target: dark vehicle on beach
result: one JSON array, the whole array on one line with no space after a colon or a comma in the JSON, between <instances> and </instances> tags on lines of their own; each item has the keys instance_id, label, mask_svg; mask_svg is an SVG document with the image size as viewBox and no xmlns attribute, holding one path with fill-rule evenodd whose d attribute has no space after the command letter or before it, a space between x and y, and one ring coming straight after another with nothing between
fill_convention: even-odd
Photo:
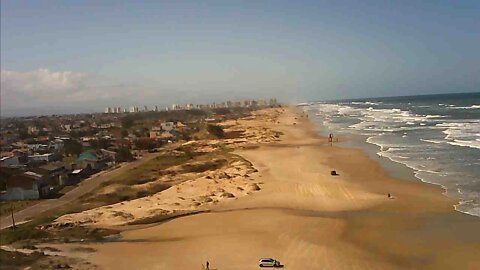
<instances>
[{"instance_id":1,"label":"dark vehicle on beach","mask_svg":"<svg viewBox=\"0 0 480 270\"><path fill-rule=\"evenodd\" d=\"M259 266L262 267L281 267L281 263L278 261L272 258L263 258L259 260Z\"/></svg>"}]
</instances>

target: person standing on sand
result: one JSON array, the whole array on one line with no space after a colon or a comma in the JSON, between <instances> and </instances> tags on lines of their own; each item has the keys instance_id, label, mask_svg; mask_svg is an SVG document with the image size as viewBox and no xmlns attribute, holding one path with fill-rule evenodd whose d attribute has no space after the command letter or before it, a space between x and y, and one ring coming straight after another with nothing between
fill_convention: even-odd
<instances>
[{"instance_id":1,"label":"person standing on sand","mask_svg":"<svg viewBox=\"0 0 480 270\"><path fill-rule=\"evenodd\" d=\"M206 270L209 270L209 261L206 261Z\"/></svg>"},{"instance_id":2,"label":"person standing on sand","mask_svg":"<svg viewBox=\"0 0 480 270\"><path fill-rule=\"evenodd\" d=\"M333 141L333 134L331 133L330 132L328 141L331 142Z\"/></svg>"}]
</instances>

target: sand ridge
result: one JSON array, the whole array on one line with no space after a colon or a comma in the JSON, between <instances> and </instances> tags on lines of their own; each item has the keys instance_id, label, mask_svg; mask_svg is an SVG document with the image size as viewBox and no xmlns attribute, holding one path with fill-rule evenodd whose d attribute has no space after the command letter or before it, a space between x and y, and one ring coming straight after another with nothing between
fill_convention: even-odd
<instances>
[{"instance_id":1,"label":"sand ridge","mask_svg":"<svg viewBox=\"0 0 480 270\"><path fill-rule=\"evenodd\" d=\"M480 236L477 232L480 227L480 221L476 218L453 211L453 200L442 195L442 190L438 187L414 181L403 181L392 178L374 161L357 149L341 148L329 145L324 138L315 135L312 124L303 114L287 108L275 121L264 121L263 125L282 133L281 140L265 144L255 149L236 150L236 153L247 159L258 172L251 176L252 181L260 186L261 190L233 200L227 199L220 203L207 205L210 212L177 218L154 226L122 232L122 239L118 242L81 244L97 250L89 255L68 252L75 244L57 245L65 254L84 258L104 269L200 269L207 259L215 269L258 269L257 262L260 257L273 257L280 260L289 269L480 269ZM338 176L329 175L332 168L339 172ZM395 199L387 199L387 192L393 192ZM115 256L120 252L127 252L128 256Z\"/></svg>"}]
</instances>

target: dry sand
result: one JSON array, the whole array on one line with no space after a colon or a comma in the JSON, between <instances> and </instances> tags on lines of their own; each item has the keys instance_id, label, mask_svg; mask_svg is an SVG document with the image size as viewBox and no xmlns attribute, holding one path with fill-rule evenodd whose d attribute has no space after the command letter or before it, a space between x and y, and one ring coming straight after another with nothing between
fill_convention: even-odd
<instances>
[{"instance_id":1,"label":"dry sand","mask_svg":"<svg viewBox=\"0 0 480 270\"><path fill-rule=\"evenodd\" d=\"M278 119L262 123L284 134L281 141L264 145L256 149L237 151L259 170L250 181L260 184L261 190L246 196L209 205L210 212L181 217L157 225L124 231L121 241L80 245L94 248L96 252L83 253L67 251L78 244L55 245L70 255L87 259L103 269L201 269L207 259L213 269L258 269L257 260L262 257L273 257L281 261L287 269L480 269L480 219L453 211L455 201L443 195L439 187L415 181L398 180L386 174L377 162L368 158L362 151L331 146L315 135L311 122L288 108ZM330 176L331 169L336 169L340 176ZM389 192L393 194L393 200L386 197Z\"/></svg>"}]
</instances>

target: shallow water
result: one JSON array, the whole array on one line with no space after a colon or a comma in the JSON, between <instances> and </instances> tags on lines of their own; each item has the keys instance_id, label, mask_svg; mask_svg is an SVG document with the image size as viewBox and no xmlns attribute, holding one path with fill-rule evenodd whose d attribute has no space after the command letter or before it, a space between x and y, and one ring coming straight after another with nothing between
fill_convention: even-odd
<instances>
[{"instance_id":1,"label":"shallow water","mask_svg":"<svg viewBox=\"0 0 480 270\"><path fill-rule=\"evenodd\" d=\"M456 210L473 215L480 216L480 93L418 96L356 100L344 100L328 102L317 102L303 107L318 122L326 128L326 133L345 134L354 134L363 137L367 143L378 146L377 154L390 160L404 165L413 170L415 177L425 182L441 185L447 189L447 194L461 200L460 204L456 206Z\"/></svg>"}]
</instances>

